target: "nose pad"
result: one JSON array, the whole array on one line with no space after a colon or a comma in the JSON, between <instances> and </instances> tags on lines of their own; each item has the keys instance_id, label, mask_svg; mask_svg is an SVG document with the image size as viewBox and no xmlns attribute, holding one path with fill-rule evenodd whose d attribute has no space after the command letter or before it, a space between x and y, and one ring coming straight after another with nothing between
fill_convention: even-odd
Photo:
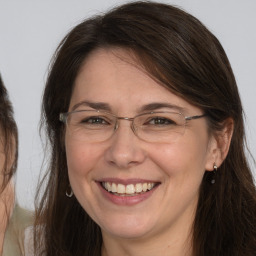
<instances>
[{"instance_id":1,"label":"nose pad","mask_svg":"<svg viewBox=\"0 0 256 256\"><path fill-rule=\"evenodd\" d=\"M114 127L114 133L119 127L119 125L118 120L117 120Z\"/></svg>"},{"instance_id":2,"label":"nose pad","mask_svg":"<svg viewBox=\"0 0 256 256\"><path fill-rule=\"evenodd\" d=\"M122 169L126 169L132 166L137 165L141 163L145 160L146 154L141 145L143 142L137 138L137 137L134 133L133 129L130 124L121 126L116 124L115 128L115 132L109 141L110 145L105 154L105 158L108 163Z\"/></svg>"},{"instance_id":3,"label":"nose pad","mask_svg":"<svg viewBox=\"0 0 256 256\"><path fill-rule=\"evenodd\" d=\"M136 136L137 136L136 129L134 126L133 119L131 118L118 118L120 119L116 121L114 128L114 134L116 131L117 129L118 131L119 125L120 120L124 120L130 122L130 128L134 134Z\"/></svg>"}]
</instances>

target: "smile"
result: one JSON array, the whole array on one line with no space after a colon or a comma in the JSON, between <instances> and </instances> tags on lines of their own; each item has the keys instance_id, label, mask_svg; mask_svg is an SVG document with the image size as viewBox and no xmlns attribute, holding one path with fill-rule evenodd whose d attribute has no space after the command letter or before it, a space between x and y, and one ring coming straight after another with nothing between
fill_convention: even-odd
<instances>
[{"instance_id":1,"label":"smile","mask_svg":"<svg viewBox=\"0 0 256 256\"><path fill-rule=\"evenodd\" d=\"M154 182L146 183L140 183L124 185L125 184L106 182L101 182L101 186L107 191L116 195L121 196L134 196L142 194L147 192L151 190L159 184L160 183L152 183Z\"/></svg>"}]
</instances>

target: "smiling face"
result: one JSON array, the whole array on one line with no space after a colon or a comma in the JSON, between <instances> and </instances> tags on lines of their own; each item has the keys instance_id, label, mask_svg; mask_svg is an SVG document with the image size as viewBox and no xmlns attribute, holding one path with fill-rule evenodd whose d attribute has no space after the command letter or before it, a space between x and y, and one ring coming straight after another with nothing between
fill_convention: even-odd
<instances>
[{"instance_id":1,"label":"smiling face","mask_svg":"<svg viewBox=\"0 0 256 256\"><path fill-rule=\"evenodd\" d=\"M183 232L188 232L193 220L198 199L199 189L205 170L211 170L214 162L213 155L214 140L209 134L205 117L200 119L188 121L184 134L174 141L170 141L154 143L141 140L134 133L131 128L131 122L126 120L119 120L119 127L111 137L104 141L77 141L70 133L66 131L65 142L69 177L71 186L78 201L95 222L101 227L103 238L110 237L142 239L158 236L167 237L173 232L178 236ZM88 58L77 76L70 104L69 111L76 110L88 110L103 109L117 116L126 117L133 117L144 112L149 106L151 111L176 111L182 109L184 116L203 115L202 111L158 84L139 68L132 64L133 61L125 50L101 50L94 51Z\"/></svg>"}]
</instances>

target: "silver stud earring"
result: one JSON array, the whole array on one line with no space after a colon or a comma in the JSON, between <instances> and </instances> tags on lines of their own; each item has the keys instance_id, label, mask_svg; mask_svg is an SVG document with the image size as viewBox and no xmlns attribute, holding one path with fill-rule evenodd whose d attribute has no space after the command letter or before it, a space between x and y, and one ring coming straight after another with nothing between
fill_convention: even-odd
<instances>
[{"instance_id":1,"label":"silver stud earring","mask_svg":"<svg viewBox=\"0 0 256 256\"><path fill-rule=\"evenodd\" d=\"M211 180L211 184L215 184L216 180L216 176L218 167L217 167L215 163L214 164L213 169L214 167L213 172L213 176Z\"/></svg>"},{"instance_id":2,"label":"silver stud earring","mask_svg":"<svg viewBox=\"0 0 256 256\"><path fill-rule=\"evenodd\" d=\"M70 198L73 196L73 192L71 187L69 184L69 187L66 191L66 196Z\"/></svg>"}]
</instances>

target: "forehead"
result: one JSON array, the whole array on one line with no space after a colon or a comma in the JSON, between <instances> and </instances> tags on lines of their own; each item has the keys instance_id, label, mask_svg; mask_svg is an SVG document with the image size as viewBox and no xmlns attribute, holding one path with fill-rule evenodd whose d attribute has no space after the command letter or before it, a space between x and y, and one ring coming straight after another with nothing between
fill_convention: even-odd
<instances>
[{"instance_id":1,"label":"forehead","mask_svg":"<svg viewBox=\"0 0 256 256\"><path fill-rule=\"evenodd\" d=\"M121 110L128 107L133 111L135 111L144 105L156 102L166 103L176 105L187 110L193 106L183 99L174 94L150 77L134 57L131 52L123 49L98 49L91 54L86 60L81 69L76 79L73 93L71 99L70 108L81 101L88 101L108 103L114 109Z\"/></svg>"}]
</instances>

